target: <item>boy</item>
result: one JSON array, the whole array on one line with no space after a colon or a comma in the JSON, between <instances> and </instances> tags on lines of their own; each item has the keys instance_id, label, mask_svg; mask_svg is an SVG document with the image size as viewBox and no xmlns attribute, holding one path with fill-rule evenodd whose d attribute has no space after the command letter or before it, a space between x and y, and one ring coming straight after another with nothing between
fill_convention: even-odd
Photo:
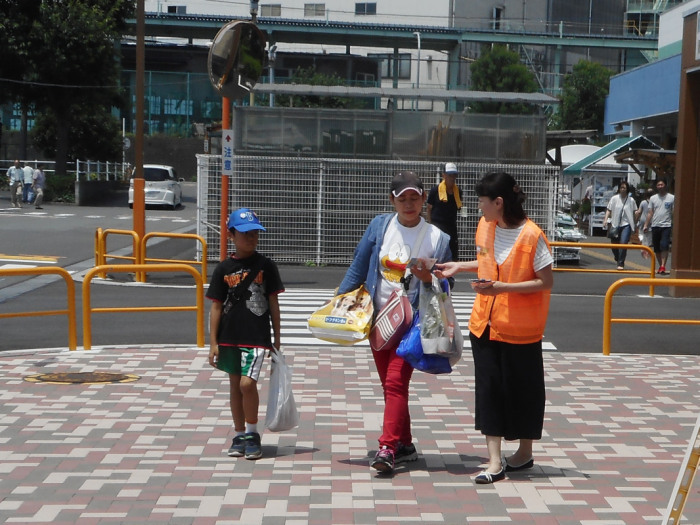
<instances>
[{"instance_id":1,"label":"boy","mask_svg":"<svg viewBox=\"0 0 700 525\"><path fill-rule=\"evenodd\" d=\"M230 388L230 402L235 434L227 455L234 457L244 456L248 460L262 457L261 438L257 428L259 400L257 383L266 350L274 351L280 344L280 312L277 294L285 291L275 262L256 252L259 232L265 230L254 212L246 208L240 208L231 214L227 224L229 237L235 245L235 253L215 268L206 296L213 301L210 314L210 341L209 364L229 374ZM274 346L271 341L270 323L274 333Z\"/></svg>"}]
</instances>

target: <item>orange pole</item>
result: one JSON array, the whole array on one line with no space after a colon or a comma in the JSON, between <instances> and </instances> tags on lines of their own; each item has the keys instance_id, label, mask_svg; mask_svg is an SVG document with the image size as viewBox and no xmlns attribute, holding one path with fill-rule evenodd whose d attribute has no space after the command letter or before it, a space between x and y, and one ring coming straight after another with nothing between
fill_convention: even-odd
<instances>
[{"instance_id":1,"label":"orange pole","mask_svg":"<svg viewBox=\"0 0 700 525\"><path fill-rule=\"evenodd\" d=\"M134 194L133 207L133 229L141 239L145 233L145 182L143 172L144 113L145 71L145 23L144 0L137 0L137 40L136 51L135 122L135 141L133 187Z\"/></svg>"},{"instance_id":2,"label":"orange pole","mask_svg":"<svg viewBox=\"0 0 700 525\"><path fill-rule=\"evenodd\" d=\"M227 222L229 213L228 199L229 193L229 176L222 174L221 197L221 216L220 239L220 261L225 260L228 254ZM223 96L222 103L222 132L231 128L231 102L229 98Z\"/></svg>"}]
</instances>

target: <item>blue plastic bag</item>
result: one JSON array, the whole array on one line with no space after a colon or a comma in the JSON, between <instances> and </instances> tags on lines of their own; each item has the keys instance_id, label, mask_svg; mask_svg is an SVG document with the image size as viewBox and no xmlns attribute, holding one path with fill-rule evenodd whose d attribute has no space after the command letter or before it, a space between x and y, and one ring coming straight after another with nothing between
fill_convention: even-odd
<instances>
[{"instance_id":1,"label":"blue plastic bag","mask_svg":"<svg viewBox=\"0 0 700 525\"><path fill-rule=\"evenodd\" d=\"M418 370L432 374L436 374L451 373L452 369L449 358L437 355L424 355L422 347L420 329L420 313L419 311L414 314L412 326L402 339L396 351L397 355L401 357Z\"/></svg>"}]
</instances>

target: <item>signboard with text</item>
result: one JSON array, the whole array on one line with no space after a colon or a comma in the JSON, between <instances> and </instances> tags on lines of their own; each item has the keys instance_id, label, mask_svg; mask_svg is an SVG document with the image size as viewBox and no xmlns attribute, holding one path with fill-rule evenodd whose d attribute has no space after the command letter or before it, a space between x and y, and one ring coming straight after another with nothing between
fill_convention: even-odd
<instances>
[{"instance_id":1,"label":"signboard with text","mask_svg":"<svg viewBox=\"0 0 700 525\"><path fill-rule=\"evenodd\" d=\"M233 176L233 130L222 130L222 144L221 149L222 171L222 175Z\"/></svg>"}]
</instances>

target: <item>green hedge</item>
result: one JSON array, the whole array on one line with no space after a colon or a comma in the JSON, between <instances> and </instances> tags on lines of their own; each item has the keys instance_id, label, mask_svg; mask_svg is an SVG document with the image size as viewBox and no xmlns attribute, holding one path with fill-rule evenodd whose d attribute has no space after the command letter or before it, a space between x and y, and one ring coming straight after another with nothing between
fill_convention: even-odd
<instances>
[{"instance_id":1,"label":"green hedge","mask_svg":"<svg viewBox=\"0 0 700 525\"><path fill-rule=\"evenodd\" d=\"M61 175L51 174L46 177L46 186L44 192L44 201L75 203L75 190L74 186L75 180L75 176L71 175Z\"/></svg>"}]
</instances>

